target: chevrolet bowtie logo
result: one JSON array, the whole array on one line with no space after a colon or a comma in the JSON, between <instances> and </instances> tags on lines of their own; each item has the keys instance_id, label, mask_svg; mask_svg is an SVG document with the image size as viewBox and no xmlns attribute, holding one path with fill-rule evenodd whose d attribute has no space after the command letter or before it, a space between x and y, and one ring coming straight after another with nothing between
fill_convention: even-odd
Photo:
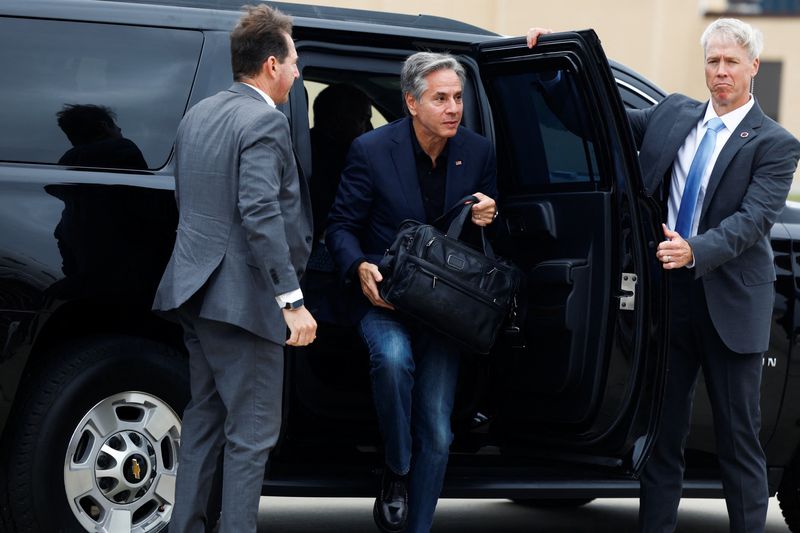
<instances>
[{"instance_id":1,"label":"chevrolet bowtie logo","mask_svg":"<svg viewBox=\"0 0 800 533\"><path fill-rule=\"evenodd\" d=\"M141 468L139 464L137 459L133 458L135 459L132 459L132 473L135 479L138 481L141 479Z\"/></svg>"}]
</instances>

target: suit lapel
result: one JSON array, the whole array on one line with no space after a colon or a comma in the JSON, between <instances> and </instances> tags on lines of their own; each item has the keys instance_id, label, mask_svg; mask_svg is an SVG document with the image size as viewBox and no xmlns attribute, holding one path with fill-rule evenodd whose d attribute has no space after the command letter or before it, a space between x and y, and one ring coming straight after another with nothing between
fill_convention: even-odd
<instances>
[{"instance_id":1,"label":"suit lapel","mask_svg":"<svg viewBox=\"0 0 800 533\"><path fill-rule=\"evenodd\" d=\"M753 107L742 120L736 129L731 135L721 151L712 170L705 192L701 214L701 221L706 212L712 198L718 187L729 164L742 147L756 137L762 124L764 116L762 111L756 102Z\"/></svg>"},{"instance_id":2,"label":"suit lapel","mask_svg":"<svg viewBox=\"0 0 800 533\"><path fill-rule=\"evenodd\" d=\"M669 172L673 165L677 154L689 134L703 115L707 104L705 103L698 103L689 112L683 113L678 113L676 118L664 139L664 144L662 148L656 165L650 167L650 174L645 182L652 184L648 192L653 195L663 180L663 177Z\"/></svg>"},{"instance_id":3,"label":"suit lapel","mask_svg":"<svg viewBox=\"0 0 800 533\"><path fill-rule=\"evenodd\" d=\"M458 134L448 141L448 158L445 187L444 210L446 211L465 195L462 190L464 182L464 174L465 164L468 162L464 152L463 139L462 135Z\"/></svg>"},{"instance_id":4,"label":"suit lapel","mask_svg":"<svg viewBox=\"0 0 800 533\"><path fill-rule=\"evenodd\" d=\"M425 221L425 214L412 145L410 137L411 133L410 118L399 122L393 140L393 145L391 149L391 155L396 175L396 182L401 190L412 218L419 221Z\"/></svg>"},{"instance_id":5,"label":"suit lapel","mask_svg":"<svg viewBox=\"0 0 800 533\"><path fill-rule=\"evenodd\" d=\"M647 172L645 183L649 184L647 193L654 195L660 185L665 184L664 194L669 194L669 183L664 183L664 177L670 176L672 172L672 166L675 162L676 155L686 141L686 138L701 118L705 110L705 104L698 103L686 113L676 113L675 121L666 133L663 146L658 152L658 158L655 165L642 165L647 167L643 172Z\"/></svg>"}]
</instances>

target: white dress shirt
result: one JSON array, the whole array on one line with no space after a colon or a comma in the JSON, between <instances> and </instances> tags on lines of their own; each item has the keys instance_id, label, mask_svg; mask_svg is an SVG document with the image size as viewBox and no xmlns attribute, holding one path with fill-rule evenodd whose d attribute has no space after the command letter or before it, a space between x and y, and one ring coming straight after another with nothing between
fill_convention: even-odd
<instances>
[{"instance_id":1,"label":"white dress shirt","mask_svg":"<svg viewBox=\"0 0 800 533\"><path fill-rule=\"evenodd\" d=\"M700 143L707 130L707 122L717 116L709 99L705 115L687 137L679 151L673 164L668 205L668 214L667 225L670 229L674 230L682 196L691 164ZM717 133L716 146L710 157L701 181L691 229L689 237L695 236L697 232L706 190L712 170L721 151L725 144L755 103L751 94L749 101L744 105L720 117L725 127Z\"/></svg>"},{"instance_id":2,"label":"white dress shirt","mask_svg":"<svg viewBox=\"0 0 800 533\"><path fill-rule=\"evenodd\" d=\"M278 295L275 298L279 307L284 308L289 303L295 302L303 298L302 290L298 288L292 291ZM241 82L258 92L263 97L267 104L276 109L276 105L269 95L257 87L247 83Z\"/></svg>"},{"instance_id":3,"label":"white dress shirt","mask_svg":"<svg viewBox=\"0 0 800 533\"><path fill-rule=\"evenodd\" d=\"M253 85L243 82L242 83L244 84L258 92L271 107L276 108L276 105L269 95L257 87Z\"/></svg>"}]
</instances>

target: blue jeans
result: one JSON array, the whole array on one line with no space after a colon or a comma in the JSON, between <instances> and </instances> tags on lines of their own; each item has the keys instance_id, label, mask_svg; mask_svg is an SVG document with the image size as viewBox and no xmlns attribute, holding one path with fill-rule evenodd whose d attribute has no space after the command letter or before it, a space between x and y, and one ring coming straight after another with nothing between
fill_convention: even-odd
<instances>
[{"instance_id":1,"label":"blue jeans","mask_svg":"<svg viewBox=\"0 0 800 533\"><path fill-rule=\"evenodd\" d=\"M430 530L434 513L445 475L450 446L453 436L450 423L458 375L460 357L458 348L441 336L403 318L395 312L373 307L361 320L359 329L370 353L370 371L373 396L385 450L385 463L397 474L409 474L409 513L406 531L412 533L426 533Z\"/></svg>"}]
</instances>

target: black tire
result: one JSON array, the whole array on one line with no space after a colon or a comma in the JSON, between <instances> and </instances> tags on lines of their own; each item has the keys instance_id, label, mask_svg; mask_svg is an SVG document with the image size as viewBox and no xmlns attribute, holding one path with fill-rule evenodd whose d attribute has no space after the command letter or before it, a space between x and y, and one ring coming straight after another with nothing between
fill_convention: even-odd
<instances>
[{"instance_id":1,"label":"black tire","mask_svg":"<svg viewBox=\"0 0 800 533\"><path fill-rule=\"evenodd\" d=\"M511 499L514 503L528 507L543 509L550 509L573 508L582 506L587 504L594 500L594 498L555 498L551 499L543 498L538 499Z\"/></svg>"},{"instance_id":2,"label":"black tire","mask_svg":"<svg viewBox=\"0 0 800 533\"><path fill-rule=\"evenodd\" d=\"M76 342L53 351L44 371L33 379L25 391L25 400L11 422L11 433L6 441L11 520L18 533L57 532L86 532L70 509L65 490L65 463L68 445L79 423L100 402L124 393L145 393L145 397L158 399L169 407L177 417L181 415L189 397L187 361L177 350L158 342L134 337L113 337Z\"/></svg>"},{"instance_id":3,"label":"black tire","mask_svg":"<svg viewBox=\"0 0 800 533\"><path fill-rule=\"evenodd\" d=\"M790 531L794 533L800 533L800 467L793 465L785 469L777 495L779 505L786 523Z\"/></svg>"}]
</instances>

